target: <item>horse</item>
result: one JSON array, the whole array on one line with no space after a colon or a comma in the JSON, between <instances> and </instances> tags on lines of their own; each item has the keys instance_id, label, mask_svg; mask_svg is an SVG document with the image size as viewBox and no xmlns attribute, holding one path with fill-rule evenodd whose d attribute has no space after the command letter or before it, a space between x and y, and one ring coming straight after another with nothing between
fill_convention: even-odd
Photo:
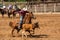
<instances>
[{"instance_id":1,"label":"horse","mask_svg":"<svg viewBox=\"0 0 60 40\"><path fill-rule=\"evenodd\" d=\"M26 24L31 24L32 22L31 23L32 19L36 19L36 16L35 18L32 12L29 12L29 14L26 14L24 20L23 18L23 23Z\"/></svg>"},{"instance_id":2,"label":"horse","mask_svg":"<svg viewBox=\"0 0 60 40\"><path fill-rule=\"evenodd\" d=\"M27 34L24 32L29 32L31 36L33 33L34 35L34 32L35 28L39 28L40 30L39 23L37 22L33 24L23 24L22 27L22 39L24 35L27 37Z\"/></svg>"},{"instance_id":3,"label":"horse","mask_svg":"<svg viewBox=\"0 0 60 40\"><path fill-rule=\"evenodd\" d=\"M21 9L16 10L14 9L9 9L8 12L8 16L10 19L10 15L13 15L13 17L16 17L17 12L20 16L19 11L21 11Z\"/></svg>"},{"instance_id":4,"label":"horse","mask_svg":"<svg viewBox=\"0 0 60 40\"><path fill-rule=\"evenodd\" d=\"M15 9L9 9L8 12L8 16L10 19L10 15L13 15L14 18L15 16L14 12L13 14L14 10Z\"/></svg>"},{"instance_id":5,"label":"horse","mask_svg":"<svg viewBox=\"0 0 60 40\"><path fill-rule=\"evenodd\" d=\"M18 34L19 32L19 31L23 28L19 29L18 28L19 23L14 21L10 21L9 24L10 27L12 27L12 33L11 31L13 37L13 33L16 28L17 32ZM34 16L30 14L32 12L29 12L30 15L31 17ZM25 19L26 17L24 17L24 21ZM31 18L29 21L31 22ZM27 14L25 15L27 16ZM29 18L30 18L30 17L29 16ZM25 24L25 21L24 22ZM23 24L22 23L22 25L23 25Z\"/></svg>"},{"instance_id":6,"label":"horse","mask_svg":"<svg viewBox=\"0 0 60 40\"><path fill-rule=\"evenodd\" d=\"M18 33L20 29L18 29L18 23L16 23L20 21L18 20L13 20L15 21L11 21L10 20L9 25L12 29L11 34L12 32L12 37L13 35L13 33L16 28L17 32Z\"/></svg>"},{"instance_id":7,"label":"horse","mask_svg":"<svg viewBox=\"0 0 60 40\"><path fill-rule=\"evenodd\" d=\"M0 11L2 15L3 18L5 13L6 14L7 13L7 9L5 8L6 9L1 9L0 7Z\"/></svg>"}]
</instances>

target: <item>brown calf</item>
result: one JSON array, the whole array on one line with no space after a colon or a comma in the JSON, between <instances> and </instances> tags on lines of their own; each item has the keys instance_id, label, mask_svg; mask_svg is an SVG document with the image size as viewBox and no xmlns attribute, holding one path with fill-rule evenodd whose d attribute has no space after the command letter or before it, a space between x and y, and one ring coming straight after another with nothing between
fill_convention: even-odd
<instances>
[{"instance_id":1,"label":"brown calf","mask_svg":"<svg viewBox=\"0 0 60 40\"><path fill-rule=\"evenodd\" d=\"M22 39L24 35L27 37L27 34L25 32L27 31L31 34L32 31L34 33L35 28L39 28L39 25L37 21L36 23L32 24L23 24L22 27Z\"/></svg>"}]
</instances>

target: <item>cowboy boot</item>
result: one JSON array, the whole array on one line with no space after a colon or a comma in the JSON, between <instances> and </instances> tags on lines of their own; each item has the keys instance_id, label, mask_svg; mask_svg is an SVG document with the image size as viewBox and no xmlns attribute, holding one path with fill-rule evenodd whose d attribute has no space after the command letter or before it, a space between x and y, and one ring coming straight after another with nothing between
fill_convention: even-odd
<instances>
[{"instance_id":1,"label":"cowboy boot","mask_svg":"<svg viewBox=\"0 0 60 40\"><path fill-rule=\"evenodd\" d=\"M22 24L21 23L18 27L18 29L21 29L22 28Z\"/></svg>"},{"instance_id":2,"label":"cowboy boot","mask_svg":"<svg viewBox=\"0 0 60 40\"><path fill-rule=\"evenodd\" d=\"M19 24L18 29L20 29L20 25Z\"/></svg>"}]
</instances>

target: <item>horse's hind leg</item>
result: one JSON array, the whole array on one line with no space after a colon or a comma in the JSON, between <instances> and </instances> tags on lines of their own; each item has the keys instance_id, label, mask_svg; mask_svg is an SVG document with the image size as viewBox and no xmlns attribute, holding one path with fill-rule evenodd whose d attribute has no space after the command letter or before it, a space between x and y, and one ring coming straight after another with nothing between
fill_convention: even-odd
<instances>
[{"instance_id":1,"label":"horse's hind leg","mask_svg":"<svg viewBox=\"0 0 60 40\"><path fill-rule=\"evenodd\" d=\"M13 12L13 18L17 17L16 16L15 12L14 14Z\"/></svg>"},{"instance_id":2,"label":"horse's hind leg","mask_svg":"<svg viewBox=\"0 0 60 40\"><path fill-rule=\"evenodd\" d=\"M12 35L13 37L14 28L12 31Z\"/></svg>"},{"instance_id":3,"label":"horse's hind leg","mask_svg":"<svg viewBox=\"0 0 60 40\"><path fill-rule=\"evenodd\" d=\"M18 34L20 30L18 28L17 32Z\"/></svg>"},{"instance_id":4,"label":"horse's hind leg","mask_svg":"<svg viewBox=\"0 0 60 40\"><path fill-rule=\"evenodd\" d=\"M19 37L19 33L20 29L17 29L17 33Z\"/></svg>"}]
</instances>

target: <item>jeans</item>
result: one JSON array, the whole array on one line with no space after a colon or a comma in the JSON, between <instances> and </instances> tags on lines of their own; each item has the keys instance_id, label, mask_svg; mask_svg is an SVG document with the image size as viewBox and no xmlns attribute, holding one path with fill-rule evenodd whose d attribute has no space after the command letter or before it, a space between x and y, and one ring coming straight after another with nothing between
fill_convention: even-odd
<instances>
[{"instance_id":1,"label":"jeans","mask_svg":"<svg viewBox=\"0 0 60 40\"><path fill-rule=\"evenodd\" d=\"M20 24L24 23L23 22L23 16L20 16Z\"/></svg>"}]
</instances>

